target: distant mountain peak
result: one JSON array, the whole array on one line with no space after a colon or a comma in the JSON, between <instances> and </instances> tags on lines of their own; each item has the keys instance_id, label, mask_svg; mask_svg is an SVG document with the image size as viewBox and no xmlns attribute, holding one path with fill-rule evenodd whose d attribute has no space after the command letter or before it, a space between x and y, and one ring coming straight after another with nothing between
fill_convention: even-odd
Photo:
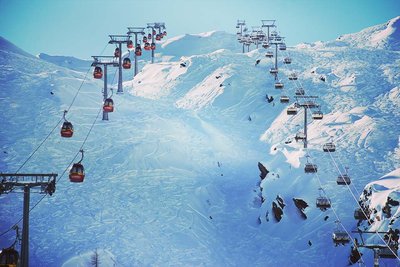
<instances>
[{"instance_id":1,"label":"distant mountain peak","mask_svg":"<svg viewBox=\"0 0 400 267\"><path fill-rule=\"evenodd\" d=\"M346 34L337 38L337 41L341 41L347 43L352 46L360 48L374 48L394 50L400 50L400 16L398 16L385 23L370 27L367 28L356 33Z\"/></svg>"},{"instance_id":2,"label":"distant mountain peak","mask_svg":"<svg viewBox=\"0 0 400 267\"><path fill-rule=\"evenodd\" d=\"M2 51L9 52L21 55L28 57L35 57L15 45L6 39L1 36L0 37L0 50Z\"/></svg>"}]
</instances>

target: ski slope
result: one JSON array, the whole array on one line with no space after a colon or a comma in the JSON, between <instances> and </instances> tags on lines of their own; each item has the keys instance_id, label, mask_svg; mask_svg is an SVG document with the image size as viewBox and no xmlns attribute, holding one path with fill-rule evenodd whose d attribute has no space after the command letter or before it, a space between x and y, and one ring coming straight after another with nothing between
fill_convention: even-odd
<instances>
[{"instance_id":1,"label":"ski slope","mask_svg":"<svg viewBox=\"0 0 400 267\"><path fill-rule=\"evenodd\" d=\"M286 67L281 63L285 54L279 57L280 70L279 77L285 84L284 93L293 97L296 84L286 78L293 71L297 72L302 86L309 94L318 95L324 116L322 121L309 121L309 150L294 141L294 135L301 129L303 113L290 117L286 113L286 105L279 103L280 90L274 89L274 81L269 71L274 59L267 59L263 48L242 54L235 36L222 32L209 32L201 34L182 36L163 41L155 64L150 64L143 58L139 74L131 80L131 71L125 72L124 94L113 95L116 112L109 114L110 121L101 121L101 114L97 119L102 103L102 82L65 66L59 58L51 63L29 55L1 38L0 49L0 100L5 108L0 119L4 127L0 128L1 172L15 172L62 117L62 111L68 108L83 80L83 85L67 116L76 128L72 139L61 139L58 127L20 172L58 172L59 178L55 195L45 198L30 214L30 266L86 266L97 248L101 266L293 266L347 266L350 245L334 247L331 239L335 218L332 209L322 212L314 206L321 183L346 230L354 230L358 226L352 215L364 188L373 188L371 203L379 216L388 195L399 201L399 91L400 53L394 49L351 46L344 40L300 45L287 49L294 62ZM22 194L0 195L0 234L22 217ZM74 157L93 124L93 128L84 146L86 176L83 184L70 184L67 175L70 163L80 160ZM270 206L279 193L286 204L281 222L274 221ZM371 226L372 230L386 230L390 219L395 219L392 227L399 228L398 208L392 208L393 218L377 220ZM336 185L336 177L348 165L353 196L347 187ZM291 198L302 198L310 205L305 211L308 218L304 221ZM303 173L307 153L312 162L318 165L318 176ZM330 155L322 152L322 146L332 138L338 150ZM0 245L5 248L15 239L14 233L10 232L0 238ZM271 172L260 182L258 161ZM369 267L373 257L371 251L363 250L363 258ZM359 40L368 36L362 31L351 36ZM380 260L389 266L396 266L397 260ZM386 40L398 39L397 35L387 31ZM31 206L42 197L32 194ZM395 27L400 19L395 17L388 25ZM266 102L266 95L275 97L272 103ZM109 81L113 81L114 71L109 71ZM375 29L376 34L384 30L382 25Z\"/></svg>"}]
</instances>

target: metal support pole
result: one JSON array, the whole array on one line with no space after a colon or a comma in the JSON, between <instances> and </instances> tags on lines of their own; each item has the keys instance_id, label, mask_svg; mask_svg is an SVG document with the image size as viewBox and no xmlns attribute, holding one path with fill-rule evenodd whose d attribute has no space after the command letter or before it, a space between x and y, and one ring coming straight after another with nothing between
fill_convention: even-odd
<instances>
[{"instance_id":1,"label":"metal support pole","mask_svg":"<svg viewBox=\"0 0 400 267\"><path fill-rule=\"evenodd\" d=\"M245 53L245 47L244 49L245 45L244 42L242 48L242 53Z\"/></svg>"},{"instance_id":2,"label":"metal support pole","mask_svg":"<svg viewBox=\"0 0 400 267\"><path fill-rule=\"evenodd\" d=\"M107 83L107 64L104 64L104 80L103 97L104 101L106 100L108 96ZM106 120L110 119L108 117L108 112L104 111L104 108L103 111L103 116L102 120Z\"/></svg>"},{"instance_id":3,"label":"metal support pole","mask_svg":"<svg viewBox=\"0 0 400 267\"><path fill-rule=\"evenodd\" d=\"M155 43L154 36L153 31L154 33L154 29L155 28L151 27L152 31L152 43ZM152 63L154 63L154 51L156 51L152 49L152 54L151 52L152 58L151 64Z\"/></svg>"},{"instance_id":4,"label":"metal support pole","mask_svg":"<svg viewBox=\"0 0 400 267\"><path fill-rule=\"evenodd\" d=\"M24 195L23 216L23 229L22 234L21 255L21 267L28 267L29 265L29 225L30 195L30 189L29 185L25 185L24 188Z\"/></svg>"},{"instance_id":5,"label":"metal support pole","mask_svg":"<svg viewBox=\"0 0 400 267\"><path fill-rule=\"evenodd\" d=\"M278 56L278 45L276 42L275 47L276 45L275 56L275 69L278 70L277 60Z\"/></svg>"},{"instance_id":6,"label":"metal support pole","mask_svg":"<svg viewBox=\"0 0 400 267\"><path fill-rule=\"evenodd\" d=\"M379 249L375 248L374 251L374 267L379 267Z\"/></svg>"},{"instance_id":7,"label":"metal support pole","mask_svg":"<svg viewBox=\"0 0 400 267\"><path fill-rule=\"evenodd\" d=\"M123 43L119 42L119 52L120 50L119 57L119 73L118 84L118 88L117 93L123 93L122 82L122 44Z\"/></svg>"},{"instance_id":8,"label":"metal support pole","mask_svg":"<svg viewBox=\"0 0 400 267\"><path fill-rule=\"evenodd\" d=\"M307 107L304 107L304 132L305 136L304 143L304 148L307 148L307 137L308 139L307 130Z\"/></svg>"},{"instance_id":9,"label":"metal support pole","mask_svg":"<svg viewBox=\"0 0 400 267\"><path fill-rule=\"evenodd\" d=\"M134 69L134 78L137 75L138 71L138 65L136 52L136 48L138 44L137 35L139 33L134 33L135 37L135 51L134 49L135 53L133 54L135 54L134 58L135 62Z\"/></svg>"}]
</instances>

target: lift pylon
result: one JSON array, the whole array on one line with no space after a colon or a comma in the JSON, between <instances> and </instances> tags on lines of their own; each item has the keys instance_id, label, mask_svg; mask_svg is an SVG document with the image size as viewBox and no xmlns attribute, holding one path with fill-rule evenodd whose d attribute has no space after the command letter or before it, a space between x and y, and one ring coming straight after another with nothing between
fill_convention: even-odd
<instances>
[{"instance_id":1,"label":"lift pylon","mask_svg":"<svg viewBox=\"0 0 400 267\"><path fill-rule=\"evenodd\" d=\"M122 43L128 43L130 40L130 36L128 35L109 35L110 39L109 44L114 44L118 45L119 51L120 51L118 59L119 69L118 86L117 93L123 93L122 82Z\"/></svg>"},{"instance_id":2,"label":"lift pylon","mask_svg":"<svg viewBox=\"0 0 400 267\"><path fill-rule=\"evenodd\" d=\"M117 62L113 56L92 56L93 60L94 60L91 66L97 66L102 65L104 68L104 82L103 95L104 101L108 98L107 79L107 66L110 65L114 67L118 67L118 65L121 69L121 65ZM108 112L103 110L103 116L102 120L108 120Z\"/></svg>"},{"instance_id":3,"label":"lift pylon","mask_svg":"<svg viewBox=\"0 0 400 267\"><path fill-rule=\"evenodd\" d=\"M307 110L310 109L317 108L321 107L313 100L318 98L318 96L308 96L302 95L304 96L295 96L296 100L296 103L297 107L301 107L304 108L304 137L303 141L304 145L304 148L307 148L308 141L307 126Z\"/></svg>"},{"instance_id":4,"label":"lift pylon","mask_svg":"<svg viewBox=\"0 0 400 267\"><path fill-rule=\"evenodd\" d=\"M138 45L138 37L137 39L138 34L143 35L145 34L144 29L146 28L142 27L128 27L128 31L127 33L128 35L132 35L132 33L135 37L135 42L134 40L135 46L134 44L135 50ZM134 58L135 62L134 71L134 77L137 75L138 71L138 62L136 52Z\"/></svg>"},{"instance_id":5,"label":"lift pylon","mask_svg":"<svg viewBox=\"0 0 400 267\"><path fill-rule=\"evenodd\" d=\"M147 28L152 30L152 33L157 29L158 29L160 33L161 29L166 29L165 24L166 23L160 22L156 22L154 23L147 23ZM156 51L152 49L151 58L152 58L151 63L154 63L154 51ZM153 43L155 42L154 38L154 34L152 34L152 42Z\"/></svg>"},{"instance_id":6,"label":"lift pylon","mask_svg":"<svg viewBox=\"0 0 400 267\"><path fill-rule=\"evenodd\" d=\"M48 194L51 196L55 191L56 187L56 179L59 174L19 174L15 173L9 174L0 173L0 195L4 193L8 193L15 192L19 189L19 190L23 189L24 196L23 213L23 224L22 235L21 252L21 256L20 267L29 267L29 227L30 197L31 189L38 188L37 193Z\"/></svg>"}]
</instances>

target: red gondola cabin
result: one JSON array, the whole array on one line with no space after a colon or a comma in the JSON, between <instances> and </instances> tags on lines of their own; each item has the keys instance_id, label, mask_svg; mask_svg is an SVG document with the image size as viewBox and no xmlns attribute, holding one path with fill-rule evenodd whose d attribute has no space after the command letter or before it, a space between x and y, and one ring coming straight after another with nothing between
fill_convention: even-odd
<instances>
[{"instance_id":1,"label":"red gondola cabin","mask_svg":"<svg viewBox=\"0 0 400 267\"><path fill-rule=\"evenodd\" d=\"M71 169L70 168L69 178L71 182L75 182L78 183L83 182L85 176L84 167L81 163L74 163Z\"/></svg>"},{"instance_id":2,"label":"red gondola cabin","mask_svg":"<svg viewBox=\"0 0 400 267\"><path fill-rule=\"evenodd\" d=\"M118 48L116 48L114 52L114 57L119 57L120 55L120 49Z\"/></svg>"},{"instance_id":3,"label":"red gondola cabin","mask_svg":"<svg viewBox=\"0 0 400 267\"><path fill-rule=\"evenodd\" d=\"M156 47L155 43L151 43L151 50L155 50L156 48Z\"/></svg>"},{"instance_id":4,"label":"red gondola cabin","mask_svg":"<svg viewBox=\"0 0 400 267\"><path fill-rule=\"evenodd\" d=\"M126 69L130 69L131 67L131 60L129 58L125 58L123 61L123 68Z\"/></svg>"},{"instance_id":5,"label":"red gondola cabin","mask_svg":"<svg viewBox=\"0 0 400 267\"><path fill-rule=\"evenodd\" d=\"M127 47L128 49L132 49L134 47L132 39L131 41L130 39L127 43Z\"/></svg>"},{"instance_id":6,"label":"red gondola cabin","mask_svg":"<svg viewBox=\"0 0 400 267\"><path fill-rule=\"evenodd\" d=\"M144 46L144 49L147 51L151 50L151 48L150 43L146 42Z\"/></svg>"},{"instance_id":7,"label":"red gondola cabin","mask_svg":"<svg viewBox=\"0 0 400 267\"><path fill-rule=\"evenodd\" d=\"M103 75L103 73L101 67L97 66L96 66L93 73L93 77L96 79L101 79Z\"/></svg>"},{"instance_id":8,"label":"red gondola cabin","mask_svg":"<svg viewBox=\"0 0 400 267\"><path fill-rule=\"evenodd\" d=\"M159 34L156 35L156 40L159 41L161 40L161 35Z\"/></svg>"},{"instance_id":9,"label":"red gondola cabin","mask_svg":"<svg viewBox=\"0 0 400 267\"><path fill-rule=\"evenodd\" d=\"M73 136L73 132L74 132L72 123L67 121L64 121L63 125L62 125L60 133L62 137L69 138Z\"/></svg>"},{"instance_id":10,"label":"red gondola cabin","mask_svg":"<svg viewBox=\"0 0 400 267\"><path fill-rule=\"evenodd\" d=\"M140 45L137 45L136 49L135 50L135 55L137 56L141 56L142 54L142 50Z\"/></svg>"},{"instance_id":11,"label":"red gondola cabin","mask_svg":"<svg viewBox=\"0 0 400 267\"><path fill-rule=\"evenodd\" d=\"M103 110L106 112L113 112L114 110L114 104L112 99L111 98L107 98L104 102L103 106Z\"/></svg>"}]
</instances>

